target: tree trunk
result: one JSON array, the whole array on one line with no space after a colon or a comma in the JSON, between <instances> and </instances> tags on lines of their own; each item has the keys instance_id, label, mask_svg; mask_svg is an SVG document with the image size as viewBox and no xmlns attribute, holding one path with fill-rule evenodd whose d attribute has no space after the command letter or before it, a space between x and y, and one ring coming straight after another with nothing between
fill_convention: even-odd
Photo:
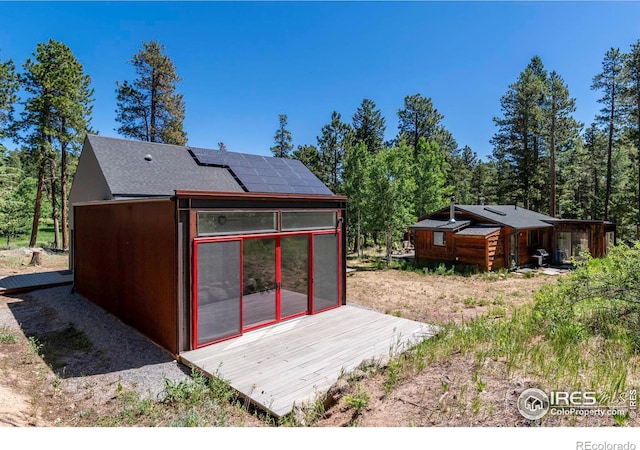
<instances>
[{"instance_id":1,"label":"tree trunk","mask_svg":"<svg viewBox=\"0 0 640 450\"><path fill-rule=\"evenodd\" d=\"M62 243L63 250L68 250L68 245L67 233L68 229L68 220L67 213L68 215L67 180L67 142L61 142L61 165L60 169L61 175L60 181L61 201L61 221Z\"/></svg>"},{"instance_id":2,"label":"tree trunk","mask_svg":"<svg viewBox=\"0 0 640 450\"><path fill-rule=\"evenodd\" d=\"M362 257L361 250L361 238L360 240L361 234L360 211L358 211L357 228L356 242L357 254L358 257Z\"/></svg>"},{"instance_id":3,"label":"tree trunk","mask_svg":"<svg viewBox=\"0 0 640 450\"><path fill-rule=\"evenodd\" d=\"M35 251L32 253L32 257L31 260L29 264L32 265L41 266L42 264L42 252L40 251Z\"/></svg>"},{"instance_id":4,"label":"tree trunk","mask_svg":"<svg viewBox=\"0 0 640 450\"><path fill-rule=\"evenodd\" d=\"M48 158L49 164L51 183L51 196L52 212L52 216L54 227L54 249L60 249L60 244L59 235L60 229L58 216L59 216L58 208L57 193L57 187L56 166L55 162L53 158Z\"/></svg>"},{"instance_id":5,"label":"tree trunk","mask_svg":"<svg viewBox=\"0 0 640 450\"><path fill-rule=\"evenodd\" d=\"M636 122L637 130L636 128L637 136L637 143L636 145L638 153L637 152L638 166L638 201L637 234L637 239L640 240L640 84L636 84L636 92L637 124Z\"/></svg>"},{"instance_id":6,"label":"tree trunk","mask_svg":"<svg viewBox=\"0 0 640 450\"><path fill-rule=\"evenodd\" d=\"M615 86L612 87L611 102L608 143L607 164L606 184L605 199L605 206L604 219L609 220L609 207L611 191L612 175L612 153L614 129L615 105Z\"/></svg>"},{"instance_id":7,"label":"tree trunk","mask_svg":"<svg viewBox=\"0 0 640 450\"><path fill-rule=\"evenodd\" d=\"M37 242L37 238L40 215L41 211L42 196L44 181L45 171L44 165L46 164L46 160L42 158L38 171L38 176L36 196L34 207L34 212L29 247L35 247Z\"/></svg>"},{"instance_id":8,"label":"tree trunk","mask_svg":"<svg viewBox=\"0 0 640 450\"><path fill-rule=\"evenodd\" d=\"M555 159L556 141L555 137L556 131L556 114L555 110L552 110L551 130L550 155L550 192L549 215L552 217L556 217L556 166Z\"/></svg>"},{"instance_id":9,"label":"tree trunk","mask_svg":"<svg viewBox=\"0 0 640 450\"><path fill-rule=\"evenodd\" d=\"M389 268L391 261L391 252L392 254L391 247L392 234L391 230L387 230L385 234L386 234L386 249L387 261L387 265Z\"/></svg>"}]
</instances>

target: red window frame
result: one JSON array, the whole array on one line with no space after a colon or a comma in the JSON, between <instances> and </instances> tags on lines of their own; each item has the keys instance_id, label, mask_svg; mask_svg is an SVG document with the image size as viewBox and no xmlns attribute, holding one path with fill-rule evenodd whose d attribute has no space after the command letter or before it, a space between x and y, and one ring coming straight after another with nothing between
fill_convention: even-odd
<instances>
[{"instance_id":1,"label":"red window frame","mask_svg":"<svg viewBox=\"0 0 640 450\"><path fill-rule=\"evenodd\" d=\"M192 265L191 340L193 349L201 348L209 345L238 337L247 332L306 315L311 315L340 307L340 297L342 279L340 275L342 271L342 262L341 229L333 230L314 230L252 234L198 237L193 239ZM198 344L198 244L221 242L240 241L240 278L241 282L239 287L240 309L240 333L213 340L202 344ZM271 321L247 328L243 328L244 312L242 281L244 277L243 269L244 259L244 239L261 239L264 238L276 238L276 253L275 257L276 271L276 281L278 285L276 292L276 319ZM309 240L308 269L308 306L307 311L284 317L281 317L281 252L280 237L307 236ZM314 235L323 235L326 234L337 234L337 269L338 274L337 281L336 304L316 311L314 305L314 282L313 278L314 270L313 262L314 250Z\"/></svg>"}]
</instances>

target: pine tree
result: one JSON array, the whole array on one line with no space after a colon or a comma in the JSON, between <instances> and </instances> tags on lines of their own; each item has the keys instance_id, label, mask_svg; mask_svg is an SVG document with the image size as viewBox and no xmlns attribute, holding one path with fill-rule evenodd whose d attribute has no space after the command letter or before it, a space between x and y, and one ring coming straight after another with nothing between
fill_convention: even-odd
<instances>
[{"instance_id":1,"label":"pine tree","mask_svg":"<svg viewBox=\"0 0 640 450\"><path fill-rule=\"evenodd\" d=\"M13 118L14 106L17 101L17 93L19 86L19 78L15 71L15 66L12 60L4 61L0 60L0 139L10 137L13 123Z\"/></svg>"},{"instance_id":2,"label":"pine tree","mask_svg":"<svg viewBox=\"0 0 640 450\"><path fill-rule=\"evenodd\" d=\"M69 48L63 43L51 40L38 44L36 51L25 63L21 81L28 96L24 102L21 118L16 124L20 134L16 139L27 146L31 166L37 169L37 186L30 243L32 247L36 245L38 228L42 204L42 195L45 188L45 177L47 173L52 206L52 216L54 223L56 248L60 248L59 237L59 207L57 196L62 195L63 244L66 244L66 201L67 159L67 152L79 148L89 125L93 91L89 88L90 80ZM59 181L64 189L60 190Z\"/></svg>"},{"instance_id":3,"label":"pine tree","mask_svg":"<svg viewBox=\"0 0 640 450\"><path fill-rule=\"evenodd\" d=\"M550 186L549 199L549 215L555 217L557 213L556 201L557 175L557 167L556 158L558 151L565 151L573 147L579 134L582 124L578 123L571 115L575 110L575 100L569 96L568 88L561 76L554 71L549 74L546 101L544 107L544 134L549 155L549 182Z\"/></svg>"},{"instance_id":4,"label":"pine tree","mask_svg":"<svg viewBox=\"0 0 640 450\"><path fill-rule=\"evenodd\" d=\"M476 153L468 146L463 147L465 148L456 151L452 154L448 172L448 184L454 187L454 192L456 200L459 204L475 204L478 200L478 195L474 192L473 183L473 174L477 165L480 163Z\"/></svg>"},{"instance_id":5,"label":"pine tree","mask_svg":"<svg viewBox=\"0 0 640 450\"><path fill-rule=\"evenodd\" d=\"M636 237L640 240L640 38L636 43L632 44L630 52L626 57L624 61L624 76L626 88L624 93L629 107L629 120L628 125L631 139L635 146L635 161L638 172L637 176L638 182L638 186L636 186L636 207L638 211L638 216L636 219L637 228Z\"/></svg>"},{"instance_id":6,"label":"pine tree","mask_svg":"<svg viewBox=\"0 0 640 450\"><path fill-rule=\"evenodd\" d=\"M176 85L181 79L177 74L172 60L165 54L165 46L160 44L156 41L142 42L143 48L137 52L129 63L134 66L137 77L132 83L126 81L122 83L116 82L117 104L116 119L121 125L116 131L124 136L143 141L164 143L178 145L185 145L188 137L183 129L185 110L183 95L176 92Z\"/></svg>"},{"instance_id":7,"label":"pine tree","mask_svg":"<svg viewBox=\"0 0 640 450\"><path fill-rule=\"evenodd\" d=\"M499 129L490 142L494 145L493 157L499 168L498 172L508 185L501 185L500 190L513 194L528 209L537 209L541 206L542 176L542 142L543 106L546 90L545 78L540 74L541 69L539 59L534 57L531 62L519 76L518 80L509 86L508 90L501 99L502 117L493 119Z\"/></svg>"},{"instance_id":8,"label":"pine tree","mask_svg":"<svg viewBox=\"0 0 640 450\"><path fill-rule=\"evenodd\" d=\"M609 217L612 185L612 157L619 135L622 123L625 115L623 99L624 99L623 56L618 49L612 48L606 52L602 65L602 71L593 78L591 89L602 91L602 97L597 101L604 105L596 119L597 123L607 127L607 163L604 211L604 219L608 221Z\"/></svg>"},{"instance_id":9,"label":"pine tree","mask_svg":"<svg viewBox=\"0 0 640 450\"><path fill-rule=\"evenodd\" d=\"M361 142L365 143L366 148L370 154L375 154L383 147L384 135L386 129L385 120L380 110L376 109L376 105L371 99L364 98L354 114L352 120L352 125L354 132L354 140L356 143Z\"/></svg>"},{"instance_id":10,"label":"pine tree","mask_svg":"<svg viewBox=\"0 0 640 450\"><path fill-rule=\"evenodd\" d=\"M287 128L287 114L279 114L279 127L276 132L274 136L274 141L275 145L270 148L275 157L286 158L290 158L290 153L293 147L292 141L292 137L290 132Z\"/></svg>"},{"instance_id":11,"label":"pine tree","mask_svg":"<svg viewBox=\"0 0 640 450\"><path fill-rule=\"evenodd\" d=\"M316 146L310 145L299 145L297 149L292 154L292 158L300 161L317 177L324 183L327 184L329 180L329 174L322 162L322 157Z\"/></svg>"},{"instance_id":12,"label":"pine tree","mask_svg":"<svg viewBox=\"0 0 640 450\"><path fill-rule=\"evenodd\" d=\"M427 142L435 141L447 157L457 148L457 144L450 133L441 123L444 117L434 107L431 99L423 97L419 94L415 94L404 98L404 108L398 111L399 123L398 141L403 140L413 148L415 157L417 154L417 147L420 137L424 137Z\"/></svg>"},{"instance_id":13,"label":"pine tree","mask_svg":"<svg viewBox=\"0 0 640 450\"><path fill-rule=\"evenodd\" d=\"M328 176L327 181L328 186L334 193L338 193L342 191L342 178L344 158L352 137L352 129L349 125L341 121L341 116L338 112L333 111L330 123L323 126L321 136L317 138L322 163Z\"/></svg>"}]
</instances>

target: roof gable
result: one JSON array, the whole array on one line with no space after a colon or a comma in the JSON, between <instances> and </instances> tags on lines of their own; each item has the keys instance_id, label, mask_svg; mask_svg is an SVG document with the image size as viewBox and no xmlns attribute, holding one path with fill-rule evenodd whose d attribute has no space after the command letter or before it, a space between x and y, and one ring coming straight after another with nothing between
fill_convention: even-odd
<instances>
[{"instance_id":1,"label":"roof gable","mask_svg":"<svg viewBox=\"0 0 640 450\"><path fill-rule=\"evenodd\" d=\"M334 195L308 168L299 161L286 159L164 144L105 137L94 135L87 135L85 146L90 148L113 197L158 196L172 196L177 190L188 191L279 193Z\"/></svg>"}]
</instances>

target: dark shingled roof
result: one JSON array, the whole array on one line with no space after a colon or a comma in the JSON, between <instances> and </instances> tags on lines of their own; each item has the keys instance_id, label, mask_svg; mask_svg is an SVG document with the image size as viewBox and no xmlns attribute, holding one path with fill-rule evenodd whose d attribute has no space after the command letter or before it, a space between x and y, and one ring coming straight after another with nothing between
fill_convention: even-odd
<instances>
[{"instance_id":1,"label":"dark shingled roof","mask_svg":"<svg viewBox=\"0 0 640 450\"><path fill-rule=\"evenodd\" d=\"M464 211L489 220L490 221L518 229L529 228L540 228L553 227L548 221L556 220L552 217L523 208L512 205L455 205L456 210Z\"/></svg>"},{"instance_id":2,"label":"dark shingled roof","mask_svg":"<svg viewBox=\"0 0 640 450\"><path fill-rule=\"evenodd\" d=\"M421 229L444 230L450 230L454 231L458 230L467 226L471 223L469 220L465 220L452 222L444 220L426 219L410 226L409 228L414 229Z\"/></svg>"},{"instance_id":3,"label":"dark shingled roof","mask_svg":"<svg viewBox=\"0 0 640 450\"><path fill-rule=\"evenodd\" d=\"M301 161L287 159L164 144L88 135L87 141L94 153L113 197L148 196L173 196L176 190L188 190L222 192L244 192L310 194L334 195Z\"/></svg>"},{"instance_id":4,"label":"dark shingled roof","mask_svg":"<svg viewBox=\"0 0 640 450\"><path fill-rule=\"evenodd\" d=\"M173 196L176 190L198 190L232 192L245 192L226 169L199 166L194 160L185 147L172 145L88 135L87 139L98 161L113 196ZM151 162L144 158L151 155Z\"/></svg>"}]
</instances>

